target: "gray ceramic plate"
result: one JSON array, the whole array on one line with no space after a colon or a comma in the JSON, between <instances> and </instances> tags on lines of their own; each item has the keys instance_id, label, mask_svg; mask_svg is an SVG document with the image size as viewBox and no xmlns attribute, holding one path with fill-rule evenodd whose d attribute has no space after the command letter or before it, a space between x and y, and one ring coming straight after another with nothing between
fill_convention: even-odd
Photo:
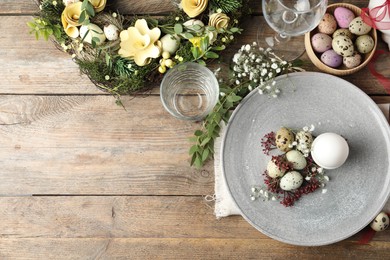
<instances>
[{"instance_id":1,"label":"gray ceramic plate","mask_svg":"<svg viewBox=\"0 0 390 260\"><path fill-rule=\"evenodd\" d=\"M366 226L380 211L388 199L390 188L390 168L389 164L390 134L388 123L376 104L363 92L353 85L339 78L325 74L305 72L279 77L276 82L283 92L278 99L269 98L254 91L245 98L230 119L222 146L222 165L228 187L236 203L241 210L244 218L257 229L270 237L289 244L314 246L329 244L348 238ZM269 158L261 152L260 140L266 133L278 130L282 125L297 129L315 124L315 135L326 132L335 132L347 138L350 146L350 156L341 168L326 171L330 181L327 186L327 192L323 195L320 190L303 197L292 207L287 208L275 201L250 200L250 189L252 185L264 183L262 175Z\"/></svg>"}]
</instances>

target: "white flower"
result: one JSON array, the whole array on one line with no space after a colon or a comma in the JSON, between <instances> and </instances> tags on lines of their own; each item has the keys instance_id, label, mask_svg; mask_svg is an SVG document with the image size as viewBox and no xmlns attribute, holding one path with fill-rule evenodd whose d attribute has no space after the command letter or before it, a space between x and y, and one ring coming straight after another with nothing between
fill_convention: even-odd
<instances>
[{"instance_id":1,"label":"white flower","mask_svg":"<svg viewBox=\"0 0 390 260\"><path fill-rule=\"evenodd\" d=\"M324 178L324 180L329 181L329 177L325 175Z\"/></svg>"},{"instance_id":2,"label":"white flower","mask_svg":"<svg viewBox=\"0 0 390 260\"><path fill-rule=\"evenodd\" d=\"M325 194L327 191L327 189L322 189L322 194Z\"/></svg>"},{"instance_id":3,"label":"white flower","mask_svg":"<svg viewBox=\"0 0 390 260\"><path fill-rule=\"evenodd\" d=\"M271 68L273 69L277 69L278 67L279 66L275 63L272 63Z\"/></svg>"},{"instance_id":4,"label":"white flower","mask_svg":"<svg viewBox=\"0 0 390 260\"><path fill-rule=\"evenodd\" d=\"M245 44L245 49L248 53L251 49L251 46L248 44L246 46Z\"/></svg>"},{"instance_id":5,"label":"white flower","mask_svg":"<svg viewBox=\"0 0 390 260\"><path fill-rule=\"evenodd\" d=\"M262 89L259 88L258 91L261 96L263 93L264 93Z\"/></svg>"}]
</instances>

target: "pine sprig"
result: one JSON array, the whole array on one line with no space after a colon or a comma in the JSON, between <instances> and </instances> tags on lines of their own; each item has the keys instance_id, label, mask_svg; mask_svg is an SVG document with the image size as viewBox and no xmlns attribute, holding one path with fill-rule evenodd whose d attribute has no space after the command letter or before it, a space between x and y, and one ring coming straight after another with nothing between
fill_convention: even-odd
<instances>
[{"instance_id":1,"label":"pine sprig","mask_svg":"<svg viewBox=\"0 0 390 260\"><path fill-rule=\"evenodd\" d=\"M210 0L210 5L216 9L220 9L225 13L229 13L240 8L242 6L242 2L238 0L212 0L211 2Z\"/></svg>"}]
</instances>

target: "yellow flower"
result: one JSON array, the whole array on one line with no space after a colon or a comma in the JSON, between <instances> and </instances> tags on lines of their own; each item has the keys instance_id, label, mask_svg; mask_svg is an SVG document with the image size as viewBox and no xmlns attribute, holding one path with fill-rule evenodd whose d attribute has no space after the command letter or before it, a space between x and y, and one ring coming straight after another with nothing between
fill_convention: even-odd
<instances>
[{"instance_id":1,"label":"yellow flower","mask_svg":"<svg viewBox=\"0 0 390 260\"><path fill-rule=\"evenodd\" d=\"M208 4L208 0L182 0L181 3L181 5L185 13L191 18L195 17L202 13L206 8Z\"/></svg>"},{"instance_id":2,"label":"yellow flower","mask_svg":"<svg viewBox=\"0 0 390 260\"><path fill-rule=\"evenodd\" d=\"M216 28L217 29L225 29L227 28L230 21L230 19L226 14L222 13L215 13L211 15L210 14L209 21L209 26L212 26Z\"/></svg>"},{"instance_id":3,"label":"yellow flower","mask_svg":"<svg viewBox=\"0 0 390 260\"><path fill-rule=\"evenodd\" d=\"M79 20L79 19L81 12L81 7L82 3L80 2L75 2L77 3L68 4L70 5L66 6L61 16L61 19L63 27L67 35L73 38L77 38L79 35L79 31L77 27L78 26L80 25Z\"/></svg>"},{"instance_id":4,"label":"yellow flower","mask_svg":"<svg viewBox=\"0 0 390 260\"><path fill-rule=\"evenodd\" d=\"M89 1L93 6L96 12L100 12L105 8L106 4L106 0L89 0Z\"/></svg>"},{"instance_id":5,"label":"yellow flower","mask_svg":"<svg viewBox=\"0 0 390 260\"><path fill-rule=\"evenodd\" d=\"M139 66L143 66L149 64L152 58L158 58L161 53L161 43L159 39L161 32L159 28L154 28L150 30L145 19L138 19L136 22L134 27L130 27L126 30L122 31L120 34L121 41L120 46L119 55L126 58L134 59L135 63Z\"/></svg>"},{"instance_id":6,"label":"yellow flower","mask_svg":"<svg viewBox=\"0 0 390 260\"><path fill-rule=\"evenodd\" d=\"M192 46L199 48L200 50L201 46L201 43L202 37L194 37L188 40L194 45Z\"/></svg>"}]
</instances>

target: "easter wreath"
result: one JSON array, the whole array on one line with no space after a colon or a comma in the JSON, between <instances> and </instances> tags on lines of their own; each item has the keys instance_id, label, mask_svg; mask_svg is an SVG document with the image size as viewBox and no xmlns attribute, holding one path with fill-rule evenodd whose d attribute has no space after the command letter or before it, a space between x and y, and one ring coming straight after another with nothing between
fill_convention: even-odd
<instances>
[{"instance_id":1,"label":"easter wreath","mask_svg":"<svg viewBox=\"0 0 390 260\"><path fill-rule=\"evenodd\" d=\"M127 17L112 11L107 11L110 1L104 0L43 0L39 2L40 11L28 25L37 39L41 37L47 40L51 38L59 48L70 54L79 67L81 72L87 75L95 85L101 89L110 93L119 98L121 94L133 94L146 90L146 83L156 80L170 68L180 63L191 61L205 64L207 60L220 58L218 52L225 49L234 39L234 35L243 31L238 26L238 21L242 14L245 6L244 0L181 0L174 12L162 18L157 19L150 16L140 17Z\"/></svg>"}]
</instances>

